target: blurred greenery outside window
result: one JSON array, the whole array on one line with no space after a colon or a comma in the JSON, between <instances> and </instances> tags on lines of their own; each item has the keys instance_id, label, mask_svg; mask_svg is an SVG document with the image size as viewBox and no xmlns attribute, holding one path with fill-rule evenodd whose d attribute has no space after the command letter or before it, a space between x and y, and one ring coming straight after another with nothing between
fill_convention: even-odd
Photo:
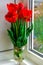
<instances>
[{"instance_id":1,"label":"blurred greenery outside window","mask_svg":"<svg viewBox=\"0 0 43 65\"><path fill-rule=\"evenodd\" d=\"M33 46L35 50L43 54L43 3L41 2L37 2L35 1L36 6L35 4L34 9L34 45Z\"/></svg>"}]
</instances>

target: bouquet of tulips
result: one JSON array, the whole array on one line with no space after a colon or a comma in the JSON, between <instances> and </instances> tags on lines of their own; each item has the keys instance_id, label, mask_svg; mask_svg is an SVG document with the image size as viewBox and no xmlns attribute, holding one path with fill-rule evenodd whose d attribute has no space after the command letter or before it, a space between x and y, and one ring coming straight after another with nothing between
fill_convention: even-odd
<instances>
[{"instance_id":1,"label":"bouquet of tulips","mask_svg":"<svg viewBox=\"0 0 43 65\"><path fill-rule=\"evenodd\" d=\"M8 13L5 15L5 20L6 18L7 22L9 22L11 25L10 29L6 30L8 31L8 34L11 40L13 45L17 50L19 52L15 52L15 54L19 57L20 54L22 50L20 49L27 44L27 39L29 35L33 28L33 25L32 25L28 27L27 28L27 23L31 21L30 20L32 17L32 10L30 10L26 8L25 7L23 3L13 4L15 3L9 3L11 4L7 4Z\"/></svg>"}]
</instances>

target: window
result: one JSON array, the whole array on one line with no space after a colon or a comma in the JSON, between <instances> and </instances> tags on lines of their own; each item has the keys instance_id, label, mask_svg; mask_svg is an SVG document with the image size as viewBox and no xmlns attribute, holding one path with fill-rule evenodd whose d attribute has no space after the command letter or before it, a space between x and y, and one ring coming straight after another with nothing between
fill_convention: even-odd
<instances>
[{"instance_id":1,"label":"window","mask_svg":"<svg viewBox=\"0 0 43 65\"><path fill-rule=\"evenodd\" d=\"M35 45L36 43L35 41L34 38L37 38L35 37L36 34L35 34L35 31L38 32L36 31L37 29L35 29L37 26L35 26L35 19L37 19L37 18L35 18L35 15L37 15L37 14L35 14L36 9L35 8L39 7L40 8L40 10L38 10L39 11L41 10L42 12L41 13L43 12L43 10L42 10L43 8L39 6L42 5L43 0L29 0L29 4L32 4L29 6L31 10L32 9L32 20L31 20L33 24L33 30L29 37L28 37L27 50L28 50L28 55L31 60L36 63L36 65L43 65L43 53L41 52L43 50L43 47L42 47L42 50L40 52L35 47L38 47ZM31 25L31 23L28 24ZM37 46L39 43L37 43ZM43 43L42 43L43 46ZM39 26L39 24L38 25ZM42 9L41 9L42 8ZM42 23L41 23L42 24ZM43 27L42 28L43 28ZM39 31L40 32L40 31ZM38 40L39 41L39 40Z\"/></svg>"},{"instance_id":2,"label":"window","mask_svg":"<svg viewBox=\"0 0 43 65\"><path fill-rule=\"evenodd\" d=\"M38 1L38 4L36 1L36 5L34 7L34 45L33 46L35 50L39 52L39 53L43 55L43 0L42 1Z\"/></svg>"},{"instance_id":3,"label":"window","mask_svg":"<svg viewBox=\"0 0 43 65\"><path fill-rule=\"evenodd\" d=\"M33 22L33 30L31 34L30 33L29 42L29 50L37 55L42 58L43 58L43 0L39 1L41 0L34 0L34 1L34 5L32 0L31 0L30 1L31 5L30 8L34 11L33 15L32 19L33 18L31 21ZM34 8L33 9L33 7L34 7ZM31 26L31 23L30 24Z\"/></svg>"}]
</instances>

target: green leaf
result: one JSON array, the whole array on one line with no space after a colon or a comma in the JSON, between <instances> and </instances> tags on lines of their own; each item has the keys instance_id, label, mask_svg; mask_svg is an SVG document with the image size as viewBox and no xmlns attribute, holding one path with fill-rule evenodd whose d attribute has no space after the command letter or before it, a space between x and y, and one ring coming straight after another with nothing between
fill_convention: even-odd
<instances>
[{"instance_id":1,"label":"green leaf","mask_svg":"<svg viewBox=\"0 0 43 65\"><path fill-rule=\"evenodd\" d=\"M27 44L27 38L24 37L22 45L23 46Z\"/></svg>"},{"instance_id":2,"label":"green leaf","mask_svg":"<svg viewBox=\"0 0 43 65\"><path fill-rule=\"evenodd\" d=\"M17 47L21 48L22 47L27 44L27 38L25 37L23 38L22 36L18 38L17 41Z\"/></svg>"},{"instance_id":3,"label":"green leaf","mask_svg":"<svg viewBox=\"0 0 43 65\"><path fill-rule=\"evenodd\" d=\"M26 39L26 22L24 22L24 36Z\"/></svg>"},{"instance_id":4,"label":"green leaf","mask_svg":"<svg viewBox=\"0 0 43 65\"><path fill-rule=\"evenodd\" d=\"M30 24L32 25L28 28L27 27L26 33L27 38L31 32L33 28L33 24Z\"/></svg>"},{"instance_id":5,"label":"green leaf","mask_svg":"<svg viewBox=\"0 0 43 65\"><path fill-rule=\"evenodd\" d=\"M8 34L13 44L15 43L14 40L14 36L12 30L11 29L6 31L8 31Z\"/></svg>"},{"instance_id":6,"label":"green leaf","mask_svg":"<svg viewBox=\"0 0 43 65\"><path fill-rule=\"evenodd\" d=\"M23 47L21 45L21 42L19 41L17 41L17 47L19 48Z\"/></svg>"},{"instance_id":7,"label":"green leaf","mask_svg":"<svg viewBox=\"0 0 43 65\"><path fill-rule=\"evenodd\" d=\"M19 35L17 39L17 47L21 48L22 46L26 45L27 41L26 32L26 23L21 20L20 21L19 31Z\"/></svg>"},{"instance_id":8,"label":"green leaf","mask_svg":"<svg viewBox=\"0 0 43 65\"><path fill-rule=\"evenodd\" d=\"M22 38L23 40L22 36L20 37L18 37L17 42L17 47L20 48L22 47Z\"/></svg>"},{"instance_id":9,"label":"green leaf","mask_svg":"<svg viewBox=\"0 0 43 65\"><path fill-rule=\"evenodd\" d=\"M18 22L14 23L11 23L11 29L13 33L15 41L16 43L18 35L17 23Z\"/></svg>"}]
</instances>

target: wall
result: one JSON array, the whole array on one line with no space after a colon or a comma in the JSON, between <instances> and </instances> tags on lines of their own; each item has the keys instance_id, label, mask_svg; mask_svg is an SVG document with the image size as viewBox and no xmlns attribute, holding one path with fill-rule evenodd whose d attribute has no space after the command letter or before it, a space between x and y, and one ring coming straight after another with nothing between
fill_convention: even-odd
<instances>
[{"instance_id":1,"label":"wall","mask_svg":"<svg viewBox=\"0 0 43 65\"><path fill-rule=\"evenodd\" d=\"M7 29L10 28L10 24L6 21L4 17L7 12L7 9L6 4L12 2L14 2L14 0L0 0L0 51L5 50L6 50L13 47L10 40L8 36Z\"/></svg>"},{"instance_id":2,"label":"wall","mask_svg":"<svg viewBox=\"0 0 43 65\"><path fill-rule=\"evenodd\" d=\"M11 49L13 48L13 46L8 35L7 30L8 29L10 28L10 23L8 23L5 19L5 17L4 17L7 12L7 9L6 4L9 3L14 2L14 0L0 0L0 56L0 60L6 59L9 58L7 59L12 58L12 52L11 51L7 52L1 52L1 51ZM16 4L17 3L22 1L24 4L24 5L29 7L28 3L29 5L29 0L25 1L27 0L16 0ZM11 52L11 53L10 54L10 52Z\"/></svg>"},{"instance_id":3,"label":"wall","mask_svg":"<svg viewBox=\"0 0 43 65\"><path fill-rule=\"evenodd\" d=\"M9 3L14 2L14 0L0 0L0 51L9 49L13 48L13 44L12 46L10 39L8 35L7 30L8 29L10 28L10 23L8 23L5 19L5 17L4 17L7 12L7 9L6 4ZM17 4L19 2L23 2L25 6L29 6L27 4L29 0L16 0Z\"/></svg>"}]
</instances>

